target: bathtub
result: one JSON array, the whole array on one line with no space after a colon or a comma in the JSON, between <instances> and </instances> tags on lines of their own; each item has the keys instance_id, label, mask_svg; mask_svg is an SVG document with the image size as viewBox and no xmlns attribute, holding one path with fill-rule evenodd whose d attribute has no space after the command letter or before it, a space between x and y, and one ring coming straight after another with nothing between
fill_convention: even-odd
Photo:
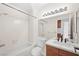
<instances>
[{"instance_id":1,"label":"bathtub","mask_svg":"<svg viewBox=\"0 0 79 59\"><path fill-rule=\"evenodd\" d=\"M22 45L15 48L10 49L6 49L2 48L0 49L0 57L1 56L30 56L31 55L30 52L33 47L34 47L33 43L28 43L30 42L27 43ZM2 49L3 49L5 50L1 50Z\"/></svg>"},{"instance_id":2,"label":"bathtub","mask_svg":"<svg viewBox=\"0 0 79 59\"><path fill-rule=\"evenodd\" d=\"M33 48L35 48L37 46L43 48L45 48L42 46L44 46L47 39L43 37L38 37L38 38L34 43L30 42L26 42L25 44L21 45L18 46L14 48L14 47L10 49L6 49L7 47L0 48L0 56L32 56L31 52ZM43 54L45 55L45 53L42 53ZM18 45L17 43L16 45ZM43 52L43 50L41 51ZM12 47L12 46L11 45L11 47ZM9 47L8 46L8 48L9 48Z\"/></svg>"}]
</instances>

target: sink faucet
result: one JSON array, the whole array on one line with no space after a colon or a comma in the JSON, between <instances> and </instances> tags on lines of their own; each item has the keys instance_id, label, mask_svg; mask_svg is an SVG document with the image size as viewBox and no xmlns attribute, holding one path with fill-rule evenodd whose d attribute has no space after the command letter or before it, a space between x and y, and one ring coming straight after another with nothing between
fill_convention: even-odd
<instances>
[{"instance_id":1,"label":"sink faucet","mask_svg":"<svg viewBox=\"0 0 79 59\"><path fill-rule=\"evenodd\" d=\"M65 44L68 40L68 38L65 38L64 40Z\"/></svg>"},{"instance_id":2,"label":"sink faucet","mask_svg":"<svg viewBox=\"0 0 79 59\"><path fill-rule=\"evenodd\" d=\"M75 52L76 54L76 50L79 50L79 48L78 47L74 47Z\"/></svg>"}]
</instances>

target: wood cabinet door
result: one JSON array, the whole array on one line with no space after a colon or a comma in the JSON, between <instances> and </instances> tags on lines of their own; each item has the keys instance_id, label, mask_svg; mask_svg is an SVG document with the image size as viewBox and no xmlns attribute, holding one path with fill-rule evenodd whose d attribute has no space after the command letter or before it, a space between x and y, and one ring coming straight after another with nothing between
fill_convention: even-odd
<instances>
[{"instance_id":1,"label":"wood cabinet door","mask_svg":"<svg viewBox=\"0 0 79 59\"><path fill-rule=\"evenodd\" d=\"M49 45L46 45L46 56L78 56L78 55L71 52L65 51L61 49L56 48Z\"/></svg>"},{"instance_id":2,"label":"wood cabinet door","mask_svg":"<svg viewBox=\"0 0 79 59\"><path fill-rule=\"evenodd\" d=\"M58 52L59 56L76 56L78 55L67 51L66 51L59 49Z\"/></svg>"},{"instance_id":3,"label":"wood cabinet door","mask_svg":"<svg viewBox=\"0 0 79 59\"><path fill-rule=\"evenodd\" d=\"M50 46L48 45L46 45L46 55L49 56L58 56L58 49Z\"/></svg>"}]
</instances>

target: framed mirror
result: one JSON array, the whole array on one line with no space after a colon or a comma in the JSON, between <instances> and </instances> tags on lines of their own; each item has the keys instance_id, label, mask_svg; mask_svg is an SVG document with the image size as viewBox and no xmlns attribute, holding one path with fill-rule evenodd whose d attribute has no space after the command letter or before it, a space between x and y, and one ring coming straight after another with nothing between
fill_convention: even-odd
<instances>
[{"instance_id":1,"label":"framed mirror","mask_svg":"<svg viewBox=\"0 0 79 59\"><path fill-rule=\"evenodd\" d=\"M38 22L38 26L39 36L41 36L46 37L50 39L51 38L57 38L57 33L59 32L63 35L63 39L68 38L68 39L72 38L73 34L71 28L72 28L71 23L71 18L72 18L70 13L66 13L68 14L64 14L51 17L42 19L41 18ZM57 27L57 21L60 20L61 20L61 28L59 30ZM58 24L58 26L59 26L59 25Z\"/></svg>"}]
</instances>

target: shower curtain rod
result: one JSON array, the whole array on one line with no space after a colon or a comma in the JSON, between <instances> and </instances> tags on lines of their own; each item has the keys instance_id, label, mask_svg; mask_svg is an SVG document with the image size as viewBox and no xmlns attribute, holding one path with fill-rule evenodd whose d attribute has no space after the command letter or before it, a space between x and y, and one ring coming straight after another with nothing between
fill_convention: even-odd
<instances>
[{"instance_id":1,"label":"shower curtain rod","mask_svg":"<svg viewBox=\"0 0 79 59\"><path fill-rule=\"evenodd\" d=\"M0 3L8 7L16 10L20 12L25 14L26 15L36 18L38 17L36 17L31 15L21 10L15 8L5 3Z\"/></svg>"}]
</instances>

